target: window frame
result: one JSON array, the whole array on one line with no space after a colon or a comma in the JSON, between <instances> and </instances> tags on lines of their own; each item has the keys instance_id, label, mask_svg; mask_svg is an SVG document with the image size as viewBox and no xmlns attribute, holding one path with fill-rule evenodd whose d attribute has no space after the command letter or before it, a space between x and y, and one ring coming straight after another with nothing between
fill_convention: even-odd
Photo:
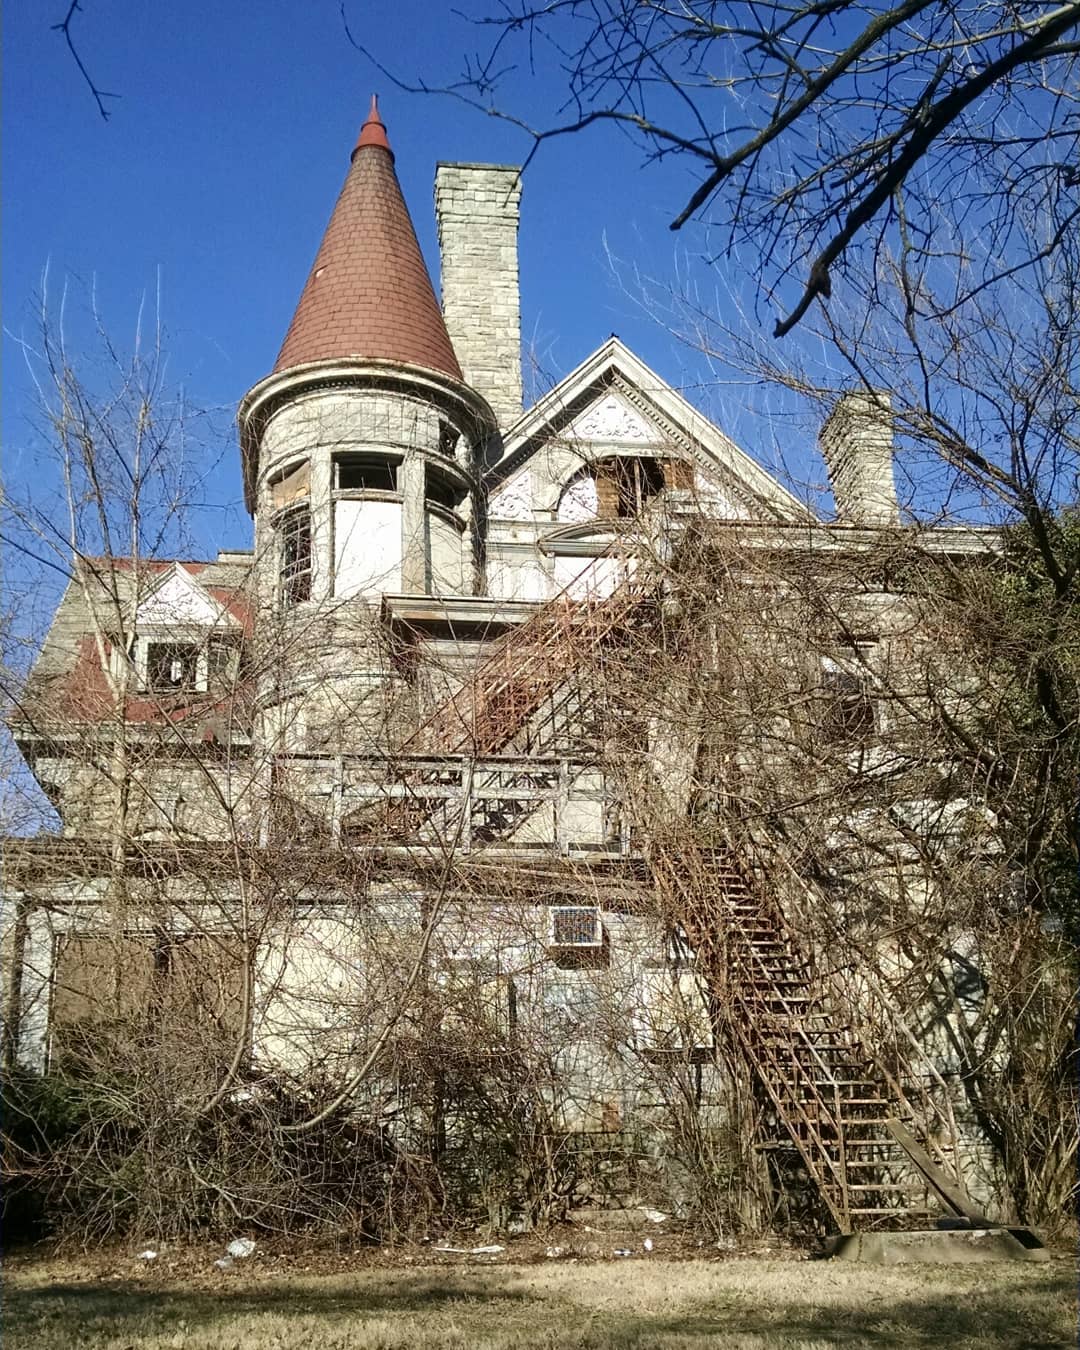
<instances>
[{"instance_id":1,"label":"window frame","mask_svg":"<svg viewBox=\"0 0 1080 1350\"><path fill-rule=\"evenodd\" d=\"M282 610L290 609L311 599L313 594L314 574L314 547L311 510L309 501L301 500L289 505L276 515L273 522L276 544L278 601ZM295 525L302 521L306 529L306 565L289 567L287 550L290 542L290 532L295 532ZM302 590L302 594L293 593L298 589ZM297 587L299 581L303 586Z\"/></svg>"}]
</instances>

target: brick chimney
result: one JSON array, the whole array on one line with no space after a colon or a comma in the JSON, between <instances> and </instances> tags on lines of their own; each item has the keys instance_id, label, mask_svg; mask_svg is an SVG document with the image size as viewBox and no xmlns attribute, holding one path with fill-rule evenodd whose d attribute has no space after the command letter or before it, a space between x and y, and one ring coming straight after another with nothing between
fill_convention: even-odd
<instances>
[{"instance_id":1,"label":"brick chimney","mask_svg":"<svg viewBox=\"0 0 1080 1350\"><path fill-rule=\"evenodd\" d=\"M435 203L441 258L442 304L446 325L467 383L488 400L503 431L518 419L522 411L520 312L517 238L521 187L516 166L439 163L436 174Z\"/></svg>"},{"instance_id":2,"label":"brick chimney","mask_svg":"<svg viewBox=\"0 0 1080 1350\"><path fill-rule=\"evenodd\" d=\"M843 523L882 526L897 525L899 517L893 470L894 427L889 395L878 391L842 394L819 432L819 444L827 465L838 519Z\"/></svg>"}]
</instances>

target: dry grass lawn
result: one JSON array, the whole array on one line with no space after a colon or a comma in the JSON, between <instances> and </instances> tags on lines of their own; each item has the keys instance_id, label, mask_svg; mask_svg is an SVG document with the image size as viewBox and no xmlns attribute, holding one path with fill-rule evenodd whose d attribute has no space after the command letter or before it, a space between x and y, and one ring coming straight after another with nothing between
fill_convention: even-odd
<instances>
[{"instance_id":1,"label":"dry grass lawn","mask_svg":"<svg viewBox=\"0 0 1080 1350\"><path fill-rule=\"evenodd\" d=\"M653 1257L593 1264L361 1266L347 1273L313 1274L295 1266L260 1267L258 1258L226 1272L214 1272L208 1257L205 1272L137 1266L129 1259L98 1267L60 1261L16 1261L5 1278L4 1350L288 1350L650 1350L823 1350L827 1347L928 1347L1069 1350L1076 1345L1075 1280L1068 1263L884 1268L844 1263L751 1259L670 1262Z\"/></svg>"}]
</instances>

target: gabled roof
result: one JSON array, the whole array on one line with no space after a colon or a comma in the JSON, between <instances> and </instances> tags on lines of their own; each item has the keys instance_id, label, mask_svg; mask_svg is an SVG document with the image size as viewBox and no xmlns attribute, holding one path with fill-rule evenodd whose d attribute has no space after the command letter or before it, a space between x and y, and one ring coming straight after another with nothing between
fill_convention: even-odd
<instances>
[{"instance_id":1,"label":"gabled roof","mask_svg":"<svg viewBox=\"0 0 1080 1350\"><path fill-rule=\"evenodd\" d=\"M813 518L809 508L613 336L526 412L505 434L503 455L487 471L484 478L490 492L508 482L542 446L561 437L575 442L600 441L616 452L620 446L680 447L718 477L737 497L772 518L806 520Z\"/></svg>"},{"instance_id":2,"label":"gabled roof","mask_svg":"<svg viewBox=\"0 0 1080 1350\"><path fill-rule=\"evenodd\" d=\"M400 187L375 98L352 155L352 162L274 368L275 372L309 363L344 358L381 359L411 364L463 379Z\"/></svg>"}]
</instances>

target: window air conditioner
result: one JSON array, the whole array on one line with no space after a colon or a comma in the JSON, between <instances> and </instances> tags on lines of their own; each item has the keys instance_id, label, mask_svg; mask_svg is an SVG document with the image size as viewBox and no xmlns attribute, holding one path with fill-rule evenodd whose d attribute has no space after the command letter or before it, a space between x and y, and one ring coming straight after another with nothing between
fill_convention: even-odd
<instances>
[{"instance_id":1,"label":"window air conditioner","mask_svg":"<svg viewBox=\"0 0 1080 1350\"><path fill-rule=\"evenodd\" d=\"M551 946L563 948L597 948L603 945L603 930L599 906L556 906L549 909L549 940Z\"/></svg>"}]
</instances>

